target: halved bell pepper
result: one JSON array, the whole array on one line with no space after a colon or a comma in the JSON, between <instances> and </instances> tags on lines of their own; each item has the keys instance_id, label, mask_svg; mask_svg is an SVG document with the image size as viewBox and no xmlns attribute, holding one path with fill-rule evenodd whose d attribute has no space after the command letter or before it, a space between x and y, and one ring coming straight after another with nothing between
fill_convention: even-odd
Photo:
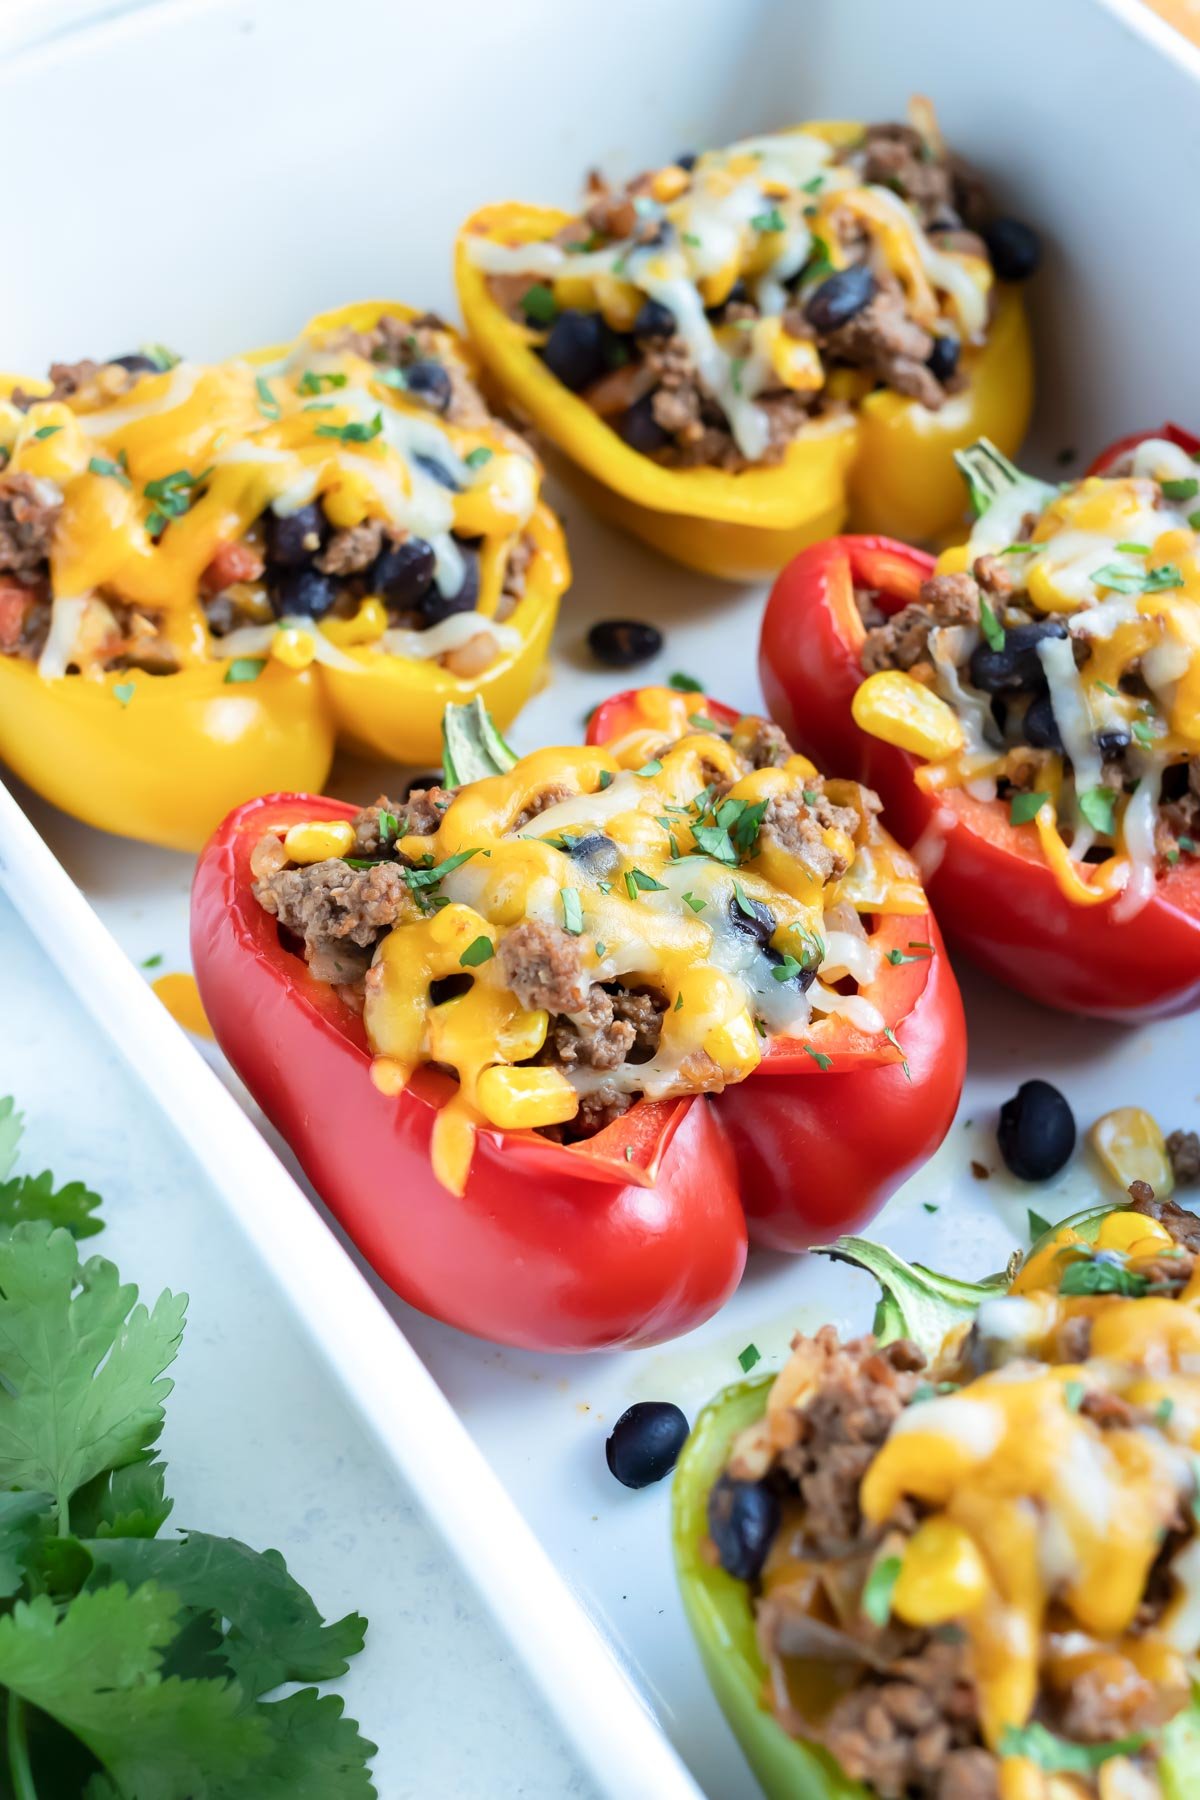
<instances>
[{"instance_id":1,"label":"halved bell pepper","mask_svg":"<svg viewBox=\"0 0 1200 1800\"><path fill-rule=\"evenodd\" d=\"M770 710L794 742L820 762L849 770L881 795L890 826L921 867L933 906L948 935L988 972L1044 1004L1075 1012L1130 1021L1182 1011L1200 1001L1200 859L1185 857L1158 877L1153 897L1131 918L1111 901L1084 905L1067 898L1044 858L1036 824L1011 825L1006 803L975 799L961 787L928 792L915 783L920 757L858 729L851 712L855 693L865 677L861 662L865 628L854 599L854 587L871 589L880 608L891 615L915 600L935 565L927 554L883 537L842 536L806 550L778 577L767 604L760 639L760 674Z\"/></svg>"},{"instance_id":2,"label":"halved bell pepper","mask_svg":"<svg viewBox=\"0 0 1200 1800\"><path fill-rule=\"evenodd\" d=\"M52 587L71 594L99 588L147 609L168 608L180 667L162 675L136 667L42 676L35 661L0 653L0 759L42 796L101 830L194 851L232 805L267 789L317 789L324 783L339 741L365 755L415 764L437 761L444 708L482 694L496 720L509 724L539 681L569 569L561 526L545 504L537 500L523 527L533 545L522 588L497 654L479 674L463 676L433 660L388 652L377 645L388 615L378 603L352 620L290 621L251 654L209 636L199 604L199 578L216 556L235 547L278 490L278 461L220 460L222 445L241 435L247 445L282 431L337 509L336 525L352 525L377 514L367 477L389 455L385 434L359 422L340 444L336 354L324 358L299 411L313 420L292 418L294 385L284 366L296 345L272 345L210 370L170 403L175 370L145 376L115 410L111 433L81 437L67 405L57 402L38 440L39 409L24 416L9 467L71 487L62 533L51 550ZM504 492L489 490L488 464L502 472L518 455L541 478L527 446L497 420L450 428L414 407L417 432L452 431L463 455L478 453L477 479L454 499L456 529L480 544L480 614L495 614L507 551L520 535ZM215 459L218 473L200 498L171 516L154 546L144 521L156 503L141 490L173 471L209 472ZM373 301L335 309L310 320L298 342L419 315L398 303ZM387 383L372 398L383 408L397 403L397 390ZM456 350L473 370L469 350L456 340ZM18 383L9 377L0 386L5 397Z\"/></svg>"},{"instance_id":3,"label":"halved bell pepper","mask_svg":"<svg viewBox=\"0 0 1200 1800\"><path fill-rule=\"evenodd\" d=\"M399 1092L374 1061L361 1016L334 987L315 980L254 895L250 856L263 835L303 822L352 819L354 807L312 795L273 795L237 808L217 831L199 861L192 895L192 956L201 997L215 1035L251 1093L297 1154L317 1190L377 1270L407 1301L453 1324L501 1342L546 1350L579 1350L658 1341L690 1329L719 1308L741 1278L748 1236L790 1250L873 1211L945 1134L960 1091L965 1051L961 1003L931 915L919 910L879 920L876 943L897 953L865 991L884 1017L885 1030L868 1035L835 1018L816 1021L804 1040L776 1041L750 1080L758 1100L743 1105L737 1085L714 1096L641 1102L588 1140L563 1146L532 1132L480 1127L462 1192L451 1193L434 1175L431 1153L435 1116L455 1092L450 1079L423 1066ZM630 710L643 726L648 715L627 695L592 724L625 732Z\"/></svg>"},{"instance_id":4,"label":"halved bell pepper","mask_svg":"<svg viewBox=\"0 0 1200 1800\"><path fill-rule=\"evenodd\" d=\"M966 1042L961 997L932 912L876 914L871 922L871 940L881 953L879 976L863 992L885 1019L884 1033L862 1034L840 1016L815 1020L804 1040L772 1039L750 1081L728 1086L714 1102L735 1149L751 1238L762 1246L791 1251L806 1249L816 1235L845 1229L868 1218L939 1146L954 1116L965 1072ZM610 744L627 738L634 762L653 754L654 741L686 732L690 714L733 725L737 712L705 696L649 687L620 693L601 705L589 721L587 742Z\"/></svg>"},{"instance_id":5,"label":"halved bell pepper","mask_svg":"<svg viewBox=\"0 0 1200 1800\"><path fill-rule=\"evenodd\" d=\"M866 394L859 402L807 426L791 441L780 463L733 473L710 467L671 469L632 449L586 401L559 382L536 353L538 334L508 316L490 292L487 274L470 258L470 241L481 236L509 245L550 239L573 218L560 209L510 203L483 207L464 223L456 249L456 277L464 321L495 386L560 450L555 470L603 516L688 567L726 579L747 580L773 575L795 552L847 525L930 540L951 529L962 516L962 498L951 456L983 433L1014 454L1025 432L1032 404L1032 356L1024 307L1017 288L1000 287L985 343L962 354L967 385L936 413L888 389ZM819 135L845 136L849 126L831 123L803 127Z\"/></svg>"},{"instance_id":6,"label":"halved bell pepper","mask_svg":"<svg viewBox=\"0 0 1200 1800\"><path fill-rule=\"evenodd\" d=\"M724 1470L735 1439L763 1415L773 1380L768 1374L727 1387L699 1414L673 1474L672 1535L675 1566L684 1610L713 1691L768 1800L873 1800L873 1791L849 1778L826 1749L790 1736L770 1710L767 1671L757 1643L751 1586L730 1576L707 1552L709 1492ZM955 1280L906 1262L881 1246L850 1237L830 1246L828 1252L866 1268L884 1288L873 1327L880 1344L907 1336L933 1354L947 1333L967 1326L979 1305L1008 1286L1004 1275L976 1283ZM1165 1800L1186 1800L1200 1785L1200 1707L1195 1700L1164 1729L1157 1771ZM1106 1217L1120 1208L1091 1208L1045 1233L1022 1266L1035 1273L1073 1243L1094 1243ZM1050 1791L1037 1784L1003 1789L1032 1799Z\"/></svg>"}]
</instances>

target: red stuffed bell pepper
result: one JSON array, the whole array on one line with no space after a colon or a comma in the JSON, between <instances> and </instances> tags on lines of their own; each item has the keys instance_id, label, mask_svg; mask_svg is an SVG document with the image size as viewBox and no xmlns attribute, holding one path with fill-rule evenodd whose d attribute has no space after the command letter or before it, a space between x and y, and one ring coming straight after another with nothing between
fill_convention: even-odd
<instances>
[{"instance_id":1,"label":"red stuffed bell pepper","mask_svg":"<svg viewBox=\"0 0 1200 1800\"><path fill-rule=\"evenodd\" d=\"M945 1134L965 1062L961 1003L911 864L883 834L855 783L824 783L764 722L686 717L708 703L652 689L597 717L621 742L513 757L479 709L450 709L446 734L446 785L362 810L315 796L272 796L231 813L200 859L193 897L193 956L205 1009L229 1058L365 1254L403 1298L457 1326L503 1342L552 1351L652 1342L683 1333L717 1310L739 1281L749 1226L763 1241L795 1249L868 1215ZM759 1097L752 1108L738 1104L748 1075Z\"/></svg>"},{"instance_id":2,"label":"red stuffed bell pepper","mask_svg":"<svg viewBox=\"0 0 1200 1800\"><path fill-rule=\"evenodd\" d=\"M813 756L850 770L881 794L889 824L916 855L942 926L989 972L1052 1007L1132 1021L1183 1010L1200 1000L1200 522L1196 439L1170 426L1157 436L1128 438L1105 453L1084 480L1059 489L1022 476L985 444L961 459L978 515L968 544L934 559L889 539L834 538L801 554L776 581L763 621L759 664L772 715Z\"/></svg>"}]
</instances>

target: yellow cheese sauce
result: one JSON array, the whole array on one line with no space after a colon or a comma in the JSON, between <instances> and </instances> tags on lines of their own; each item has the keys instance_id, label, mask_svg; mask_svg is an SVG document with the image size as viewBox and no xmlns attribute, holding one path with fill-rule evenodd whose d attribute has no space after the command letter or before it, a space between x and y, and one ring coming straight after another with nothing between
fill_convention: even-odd
<instances>
[{"instance_id":1,"label":"yellow cheese sauce","mask_svg":"<svg viewBox=\"0 0 1200 1800\"><path fill-rule=\"evenodd\" d=\"M99 667L104 655L108 601L143 610L181 665L279 647L286 659L338 661L338 644L381 643L384 649L417 656L452 650L487 628L498 650L512 629L495 621L508 555L535 512L541 472L528 446L477 403L442 417L406 388L404 370L370 359L340 317L362 325L363 308L317 322L291 346L206 365L182 361L132 380L110 364L65 399L41 399L24 410L0 398L0 447L7 472L32 478L45 502L62 501L50 554L52 625L40 666L45 677ZM218 553L244 541L268 507L285 516L317 500L334 530L378 521L396 533L425 539L435 552L435 582L444 593L457 593L464 569L458 538L481 540L480 591L473 609L441 622L426 646L419 631L390 632L386 607L369 595L353 619L275 621L261 582L238 590L250 628L211 638L201 603L203 580ZM459 383L473 378L468 353L449 328L436 327L436 361Z\"/></svg>"},{"instance_id":2,"label":"yellow cheese sauce","mask_svg":"<svg viewBox=\"0 0 1200 1800\"><path fill-rule=\"evenodd\" d=\"M1200 754L1200 469L1187 452L1170 441L1150 439L1138 445L1120 475L1088 477L1060 491L1024 477L988 507L963 547L945 552L936 566L941 576L971 570L980 556L998 558L1015 584L1011 602L1037 621L1062 621L1070 635L1044 640L1037 649L1062 749L1038 750L1032 793L1013 822L1029 824L1062 891L1077 904L1098 904L1118 896L1117 911L1128 917L1151 896L1159 857L1156 834L1165 771ZM927 759L916 780L928 792L963 786L980 799L996 798L998 780L1028 763L1028 749L1003 750L984 695L965 689L967 663L956 671L945 644L967 656L979 633L963 644L961 626L932 632L929 664L919 675L893 669L867 676L854 699L854 716L862 728ZM989 643L1002 652L1006 638L1003 603L992 596ZM1185 831L1166 853L1167 866L1198 850ZM1114 852L1096 871L1085 869L1084 858L1096 845ZM1107 763L1119 743L1125 779L1115 785Z\"/></svg>"},{"instance_id":3,"label":"yellow cheese sauce","mask_svg":"<svg viewBox=\"0 0 1200 1800\"><path fill-rule=\"evenodd\" d=\"M661 694L668 730L643 729L603 748L553 748L525 756L508 771L461 787L430 836L408 836L399 817L395 847L410 863L403 916L379 945L366 980L364 1020L384 1091L397 1092L419 1065L433 1063L457 1075L458 1093L437 1113L432 1156L439 1180L459 1192L465 1182L477 1126L517 1130L569 1124L589 1094L644 1095L653 1099L717 1090L752 1073L772 1037L802 1035L814 1019L844 1013L862 1032L883 1034L884 1020L863 993L881 962L858 915L926 910L911 861L881 834L855 783L823 782L806 759L791 755L778 766L754 768L746 749L754 721L743 721L729 741L677 694ZM543 1005L523 1005L506 975L506 937L542 925L576 966L569 1015L585 1023L593 990L654 994L662 1027L651 1058L604 1068L540 1060L553 1017ZM786 797L828 821L812 828L815 866L781 842L772 827L771 802ZM330 854L323 835L312 854Z\"/></svg>"}]
</instances>

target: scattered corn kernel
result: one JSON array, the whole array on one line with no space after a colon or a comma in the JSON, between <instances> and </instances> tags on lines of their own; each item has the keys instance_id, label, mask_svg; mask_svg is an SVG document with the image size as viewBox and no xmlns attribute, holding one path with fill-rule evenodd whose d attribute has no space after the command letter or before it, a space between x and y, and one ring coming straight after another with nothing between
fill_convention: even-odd
<instances>
[{"instance_id":1,"label":"scattered corn kernel","mask_svg":"<svg viewBox=\"0 0 1200 1800\"><path fill-rule=\"evenodd\" d=\"M316 647L312 633L298 627L283 627L275 633L271 643L271 656L292 670L301 670L311 665L315 657Z\"/></svg>"},{"instance_id":2,"label":"scattered corn kernel","mask_svg":"<svg viewBox=\"0 0 1200 1800\"><path fill-rule=\"evenodd\" d=\"M688 172L678 165L672 164L657 172L651 183L651 193L656 200L663 204L667 204L680 196L687 189L690 179Z\"/></svg>"},{"instance_id":3,"label":"scattered corn kernel","mask_svg":"<svg viewBox=\"0 0 1200 1800\"><path fill-rule=\"evenodd\" d=\"M893 1612L912 1625L931 1627L970 1613L984 1600L989 1586L987 1570L982 1557L971 1536L960 1526L944 1516L933 1516L921 1524L908 1543L892 1595Z\"/></svg>"},{"instance_id":4,"label":"scattered corn kernel","mask_svg":"<svg viewBox=\"0 0 1200 1800\"><path fill-rule=\"evenodd\" d=\"M354 827L347 819L297 824L289 828L284 838L284 849L291 861L300 865L310 865L327 859L343 857L351 850L355 841Z\"/></svg>"},{"instance_id":5,"label":"scattered corn kernel","mask_svg":"<svg viewBox=\"0 0 1200 1800\"><path fill-rule=\"evenodd\" d=\"M578 1112L578 1095L561 1071L550 1068L514 1068L500 1065L488 1068L480 1075L476 1088L476 1099L480 1109L491 1123L505 1130L526 1129L568 1121Z\"/></svg>"},{"instance_id":6,"label":"scattered corn kernel","mask_svg":"<svg viewBox=\"0 0 1200 1800\"><path fill-rule=\"evenodd\" d=\"M950 755L963 747L964 731L952 709L939 697L906 672L891 670L869 675L857 689L852 705L853 718L862 730L931 761Z\"/></svg>"},{"instance_id":7,"label":"scattered corn kernel","mask_svg":"<svg viewBox=\"0 0 1200 1800\"><path fill-rule=\"evenodd\" d=\"M615 332L626 333L631 331L644 298L639 288L631 283L610 275L600 274L593 278L597 304L606 322Z\"/></svg>"},{"instance_id":8,"label":"scattered corn kernel","mask_svg":"<svg viewBox=\"0 0 1200 1800\"><path fill-rule=\"evenodd\" d=\"M1159 1199L1169 1195L1175 1189L1174 1173L1159 1125L1149 1113L1138 1107L1117 1108L1098 1119L1091 1129L1090 1142L1105 1170L1124 1192L1134 1180L1149 1182ZM1142 1236L1146 1235L1146 1221L1142 1220Z\"/></svg>"},{"instance_id":9,"label":"scattered corn kernel","mask_svg":"<svg viewBox=\"0 0 1200 1800\"><path fill-rule=\"evenodd\" d=\"M352 647L376 641L388 627L388 614L383 601L375 596L369 596L362 601L355 614L349 619L328 619L322 622L322 630L331 641L342 647Z\"/></svg>"}]
</instances>

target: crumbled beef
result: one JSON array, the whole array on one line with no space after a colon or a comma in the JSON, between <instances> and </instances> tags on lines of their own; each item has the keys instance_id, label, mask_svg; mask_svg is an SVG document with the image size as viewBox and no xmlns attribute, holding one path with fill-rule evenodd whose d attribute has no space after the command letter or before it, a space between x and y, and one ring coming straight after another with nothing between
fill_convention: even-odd
<instances>
[{"instance_id":1,"label":"crumbled beef","mask_svg":"<svg viewBox=\"0 0 1200 1800\"><path fill-rule=\"evenodd\" d=\"M357 525L334 532L321 554L315 558L315 566L323 573L340 577L364 572L374 562L382 547L384 538L384 528L379 520L367 520Z\"/></svg>"},{"instance_id":2,"label":"crumbled beef","mask_svg":"<svg viewBox=\"0 0 1200 1800\"><path fill-rule=\"evenodd\" d=\"M880 1348L870 1335L841 1345L834 1327L824 1326L811 1341L818 1364L813 1376L813 1395L797 1413L799 1441L783 1451L780 1460L783 1470L796 1484L805 1507L804 1536L818 1555L837 1556L865 1538L859 1503L859 1487L872 1458L911 1397L926 1359L917 1346L905 1338Z\"/></svg>"},{"instance_id":3,"label":"crumbled beef","mask_svg":"<svg viewBox=\"0 0 1200 1800\"><path fill-rule=\"evenodd\" d=\"M435 786L412 788L404 801L395 801L381 794L375 803L361 810L355 817L355 854L362 857L376 857L393 848L396 838L407 835L430 836L436 832L456 790ZM396 822L396 829L381 836L379 820L382 813L388 813Z\"/></svg>"},{"instance_id":4,"label":"crumbled beef","mask_svg":"<svg viewBox=\"0 0 1200 1800\"><path fill-rule=\"evenodd\" d=\"M346 330L328 340L328 349L345 349L386 367L404 369L416 362L431 361L439 363L450 381L450 398L442 416L452 423L467 426L489 422L490 416L482 397L466 369L455 356L447 356L446 335L451 328L435 313L426 313L410 319L383 314L375 326L365 331ZM526 278L522 284L522 292L529 284Z\"/></svg>"},{"instance_id":5,"label":"crumbled beef","mask_svg":"<svg viewBox=\"0 0 1200 1800\"><path fill-rule=\"evenodd\" d=\"M639 217L633 198L625 189L610 189L601 176L594 172L589 176L590 200L584 216L587 225L591 231L607 238L621 239L633 236L638 225Z\"/></svg>"},{"instance_id":6,"label":"crumbled beef","mask_svg":"<svg viewBox=\"0 0 1200 1800\"><path fill-rule=\"evenodd\" d=\"M1166 1693L1140 1673L1127 1658L1115 1654L1074 1675L1060 1717L1055 1720L1055 1730L1073 1742L1105 1743L1144 1731L1153 1731L1175 1708Z\"/></svg>"},{"instance_id":7,"label":"crumbled beef","mask_svg":"<svg viewBox=\"0 0 1200 1800\"><path fill-rule=\"evenodd\" d=\"M1132 1210L1154 1219L1166 1229L1176 1244L1193 1253L1200 1253L1200 1217L1168 1200L1157 1200L1150 1185L1141 1181L1134 1181L1129 1190L1133 1203Z\"/></svg>"},{"instance_id":8,"label":"crumbled beef","mask_svg":"<svg viewBox=\"0 0 1200 1800\"><path fill-rule=\"evenodd\" d=\"M524 593L528 571L537 547L529 534L522 534L511 543L506 558L500 596L496 607L495 618L497 623L504 623L510 616Z\"/></svg>"},{"instance_id":9,"label":"crumbled beef","mask_svg":"<svg viewBox=\"0 0 1200 1800\"><path fill-rule=\"evenodd\" d=\"M853 590L853 597L856 608L865 627L869 631L886 623L888 616L878 604L879 590L856 587Z\"/></svg>"},{"instance_id":10,"label":"crumbled beef","mask_svg":"<svg viewBox=\"0 0 1200 1800\"><path fill-rule=\"evenodd\" d=\"M1058 1327L1055 1336L1053 1360L1068 1363L1083 1363L1089 1355L1092 1329L1092 1322L1089 1316L1078 1314L1071 1316Z\"/></svg>"},{"instance_id":11,"label":"crumbled beef","mask_svg":"<svg viewBox=\"0 0 1200 1800\"><path fill-rule=\"evenodd\" d=\"M882 1800L905 1800L909 1796L938 1797L999 1796L998 1777L994 1761L990 1790L979 1757L988 1757L971 1741L978 1737L978 1704L969 1669L969 1651L965 1642L948 1642L931 1637L917 1654L898 1659L884 1675L872 1677L838 1700L814 1732L850 1778L863 1781ZM968 1751L973 1761L953 1761ZM950 1775L956 1785L945 1785Z\"/></svg>"},{"instance_id":12,"label":"crumbled beef","mask_svg":"<svg viewBox=\"0 0 1200 1800\"><path fill-rule=\"evenodd\" d=\"M826 843L825 832L842 832L852 843L860 825L860 815L851 808L834 804L826 795L821 777L808 777L792 791L770 799L761 827L763 838L774 842L802 863L823 881L837 880L845 873L852 859L852 852Z\"/></svg>"},{"instance_id":13,"label":"crumbled beef","mask_svg":"<svg viewBox=\"0 0 1200 1800\"><path fill-rule=\"evenodd\" d=\"M537 920L527 920L506 933L500 941L498 959L503 980L524 1008L563 1014L580 1013L586 1004L582 955L577 939L558 926Z\"/></svg>"},{"instance_id":14,"label":"crumbled beef","mask_svg":"<svg viewBox=\"0 0 1200 1800\"><path fill-rule=\"evenodd\" d=\"M1085 1394L1079 1405L1079 1413L1103 1430L1116 1429L1126 1429L1133 1425L1139 1417L1138 1410L1121 1396L1098 1388Z\"/></svg>"},{"instance_id":15,"label":"crumbled beef","mask_svg":"<svg viewBox=\"0 0 1200 1800\"><path fill-rule=\"evenodd\" d=\"M596 1090L581 1097L579 1111L570 1123L571 1138L576 1141L593 1136L627 1112L639 1096L619 1090L613 1083L602 1083Z\"/></svg>"},{"instance_id":16,"label":"crumbled beef","mask_svg":"<svg viewBox=\"0 0 1200 1800\"><path fill-rule=\"evenodd\" d=\"M1018 589L1018 581L1009 561L1000 556L992 555L983 555L976 558L973 565L974 580L991 599L1003 602L1011 599ZM973 617L977 620L980 613L977 601ZM939 578L943 580L962 579L951 576Z\"/></svg>"},{"instance_id":17,"label":"crumbled beef","mask_svg":"<svg viewBox=\"0 0 1200 1800\"><path fill-rule=\"evenodd\" d=\"M981 1746L951 1751L944 1762L934 1794L934 1800L1000 1800L999 1771L995 1757Z\"/></svg>"},{"instance_id":18,"label":"crumbled beef","mask_svg":"<svg viewBox=\"0 0 1200 1800\"><path fill-rule=\"evenodd\" d=\"M792 755L791 745L781 728L764 718L746 717L735 730L731 741L734 749L749 762L753 769L782 766Z\"/></svg>"},{"instance_id":19,"label":"crumbled beef","mask_svg":"<svg viewBox=\"0 0 1200 1800\"><path fill-rule=\"evenodd\" d=\"M1177 1184L1186 1185L1200 1181L1200 1136L1197 1132L1178 1129L1170 1133L1166 1140L1166 1147Z\"/></svg>"},{"instance_id":20,"label":"crumbled beef","mask_svg":"<svg viewBox=\"0 0 1200 1800\"><path fill-rule=\"evenodd\" d=\"M615 1069L628 1060L647 1061L656 1053L661 1035L662 1018L667 1006L667 997L656 991L630 991L622 988L594 986L588 992L586 1005L581 1013L556 1019L548 1041L549 1059L565 1068L581 1064L603 1070Z\"/></svg>"},{"instance_id":21,"label":"crumbled beef","mask_svg":"<svg viewBox=\"0 0 1200 1800\"><path fill-rule=\"evenodd\" d=\"M1195 1266L1196 1258L1192 1253L1176 1248L1144 1261L1139 1261L1138 1270L1156 1294L1168 1296L1179 1293L1190 1279Z\"/></svg>"},{"instance_id":22,"label":"crumbled beef","mask_svg":"<svg viewBox=\"0 0 1200 1800\"><path fill-rule=\"evenodd\" d=\"M569 797L572 790L563 784L550 784L531 800L513 819L510 829L515 832L519 832L534 819L554 805Z\"/></svg>"},{"instance_id":23,"label":"crumbled beef","mask_svg":"<svg viewBox=\"0 0 1200 1800\"><path fill-rule=\"evenodd\" d=\"M898 123L876 123L868 126L863 144L849 151L848 159L860 162L864 182L888 187L912 204L924 224L953 213L953 179L951 170L911 125Z\"/></svg>"},{"instance_id":24,"label":"crumbled beef","mask_svg":"<svg viewBox=\"0 0 1200 1800\"><path fill-rule=\"evenodd\" d=\"M869 673L887 669L910 670L928 659L928 639L932 630L943 626L977 624L980 616L979 587L975 578L964 572L933 576L922 584L919 599L868 630L862 653L862 667Z\"/></svg>"},{"instance_id":25,"label":"crumbled beef","mask_svg":"<svg viewBox=\"0 0 1200 1800\"><path fill-rule=\"evenodd\" d=\"M926 365L933 348L933 336L908 315L902 293L881 287L867 304L824 339L828 351L839 360L867 370L887 386L936 410L945 400L945 388Z\"/></svg>"},{"instance_id":26,"label":"crumbled beef","mask_svg":"<svg viewBox=\"0 0 1200 1800\"><path fill-rule=\"evenodd\" d=\"M273 858L269 844L263 844L257 866L262 870L253 887L258 902L287 930L304 941L306 958L316 979L337 984L355 982L364 976L378 938L402 917L414 915L414 903L398 863L381 863L365 870L356 870L337 858L302 867L269 870Z\"/></svg>"},{"instance_id":27,"label":"crumbled beef","mask_svg":"<svg viewBox=\"0 0 1200 1800\"><path fill-rule=\"evenodd\" d=\"M54 535L62 509L62 497L58 488L47 481L19 471L0 475L0 574L13 575L27 583L45 572Z\"/></svg>"}]
</instances>

